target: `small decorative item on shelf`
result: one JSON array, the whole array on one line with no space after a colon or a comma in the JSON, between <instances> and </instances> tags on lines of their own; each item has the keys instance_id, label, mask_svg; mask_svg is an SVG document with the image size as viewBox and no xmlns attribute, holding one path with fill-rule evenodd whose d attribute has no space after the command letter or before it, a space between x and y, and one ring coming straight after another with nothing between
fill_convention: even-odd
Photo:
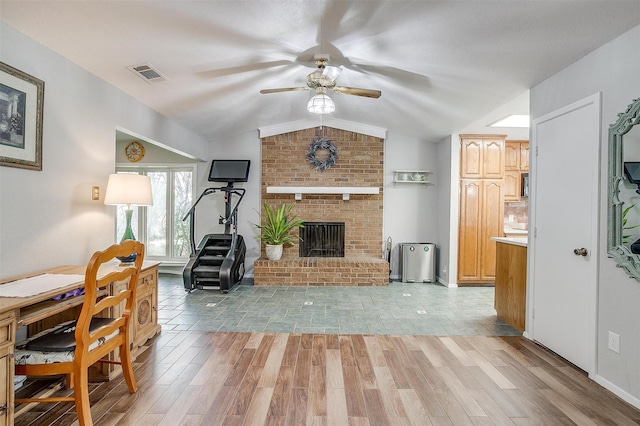
<instances>
[{"instance_id":1,"label":"small decorative item on shelf","mask_svg":"<svg viewBox=\"0 0 640 426\"><path fill-rule=\"evenodd\" d=\"M301 238L297 235L291 235L290 233L294 228L303 227L304 220L297 219L297 216L289 217L293 208L293 204L281 204L276 210L266 203L264 205L265 215L261 217L261 224L254 224L262 233L256 237L264 241L266 245L266 253L269 260L279 260L282 255L283 245L294 245L293 241Z\"/></svg>"},{"instance_id":2,"label":"small decorative item on shelf","mask_svg":"<svg viewBox=\"0 0 640 426\"><path fill-rule=\"evenodd\" d=\"M428 175L432 172L421 170L396 170L394 173L394 183L417 183L427 185L429 182Z\"/></svg>"}]
</instances>

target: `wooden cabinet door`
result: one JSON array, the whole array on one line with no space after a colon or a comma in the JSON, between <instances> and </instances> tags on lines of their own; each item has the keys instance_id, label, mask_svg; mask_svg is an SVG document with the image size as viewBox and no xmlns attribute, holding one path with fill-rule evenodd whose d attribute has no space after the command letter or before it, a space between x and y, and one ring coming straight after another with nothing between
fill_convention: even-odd
<instances>
[{"instance_id":1,"label":"wooden cabinet door","mask_svg":"<svg viewBox=\"0 0 640 426\"><path fill-rule=\"evenodd\" d=\"M499 260L497 263L500 269L496 270L494 306L496 310L498 318L508 323L518 330L525 331L526 303L526 280L527 258L527 248L515 245L502 243L496 243L496 256Z\"/></svg>"},{"instance_id":2,"label":"wooden cabinet door","mask_svg":"<svg viewBox=\"0 0 640 426\"><path fill-rule=\"evenodd\" d=\"M458 282L471 281L476 281L480 279L480 267L479 252L480 242L479 238L482 219L482 181L463 179L460 184L460 212L458 256Z\"/></svg>"},{"instance_id":3,"label":"wooden cabinet door","mask_svg":"<svg viewBox=\"0 0 640 426\"><path fill-rule=\"evenodd\" d=\"M482 224L480 230L480 255L481 259L480 276L480 281L491 281L495 280L496 254L496 242L490 238L503 235L503 215L504 203L502 190L503 184L502 180L483 180L482 185Z\"/></svg>"},{"instance_id":4,"label":"wooden cabinet door","mask_svg":"<svg viewBox=\"0 0 640 426\"><path fill-rule=\"evenodd\" d=\"M508 140L505 144L505 171L520 170L520 158L521 144L518 142L508 142Z\"/></svg>"},{"instance_id":5,"label":"wooden cabinet door","mask_svg":"<svg viewBox=\"0 0 640 426\"><path fill-rule=\"evenodd\" d=\"M478 179L482 177L483 170L482 166L483 162L483 141L480 139L463 139L461 141L461 162L460 177L465 178Z\"/></svg>"},{"instance_id":6,"label":"wooden cabinet door","mask_svg":"<svg viewBox=\"0 0 640 426\"><path fill-rule=\"evenodd\" d=\"M529 169L529 142L522 142L520 145L520 170L523 171L528 171Z\"/></svg>"},{"instance_id":7,"label":"wooden cabinet door","mask_svg":"<svg viewBox=\"0 0 640 426\"><path fill-rule=\"evenodd\" d=\"M468 284L490 282L495 278L495 244L490 237L503 235L503 224L504 198L503 194L505 159L505 136L497 135L461 135L461 166L458 265L458 282Z\"/></svg>"},{"instance_id":8,"label":"wooden cabinet door","mask_svg":"<svg viewBox=\"0 0 640 426\"><path fill-rule=\"evenodd\" d=\"M505 171L503 193L504 191L504 201L519 201L521 197L521 175L520 171Z\"/></svg>"},{"instance_id":9,"label":"wooden cabinet door","mask_svg":"<svg viewBox=\"0 0 640 426\"><path fill-rule=\"evenodd\" d=\"M141 273L139 277L135 304L132 319L133 327L132 336L133 350L134 352L150 338L157 334L157 298L158 268L154 267Z\"/></svg>"},{"instance_id":10,"label":"wooden cabinet door","mask_svg":"<svg viewBox=\"0 0 640 426\"><path fill-rule=\"evenodd\" d=\"M482 177L488 179L503 179L505 167L504 144L504 139L490 139L484 141L482 154L483 156L483 163L482 161L483 170Z\"/></svg>"},{"instance_id":11,"label":"wooden cabinet door","mask_svg":"<svg viewBox=\"0 0 640 426\"><path fill-rule=\"evenodd\" d=\"M490 282L495 280L496 243L490 238L503 235L503 180L470 180L465 179L461 180L460 218L458 259L458 283L473 283Z\"/></svg>"},{"instance_id":12,"label":"wooden cabinet door","mask_svg":"<svg viewBox=\"0 0 640 426\"><path fill-rule=\"evenodd\" d=\"M467 135L469 136L461 136L461 164L460 177L468 179L478 179L482 178L499 179L503 178L505 163L505 146L504 137L492 135L486 136L479 135L475 136Z\"/></svg>"}]
</instances>

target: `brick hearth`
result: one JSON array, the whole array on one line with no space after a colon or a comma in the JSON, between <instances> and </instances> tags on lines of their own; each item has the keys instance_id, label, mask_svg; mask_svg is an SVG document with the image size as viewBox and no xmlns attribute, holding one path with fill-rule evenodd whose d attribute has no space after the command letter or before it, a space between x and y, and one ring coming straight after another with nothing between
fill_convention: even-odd
<instances>
[{"instance_id":1,"label":"brick hearth","mask_svg":"<svg viewBox=\"0 0 640 426\"><path fill-rule=\"evenodd\" d=\"M336 258L310 257L309 258L283 259L276 262L261 258L254 263L254 284L258 285L291 286L379 286L388 285L389 277L389 266L386 260L373 258Z\"/></svg>"},{"instance_id":2,"label":"brick hearth","mask_svg":"<svg viewBox=\"0 0 640 426\"><path fill-rule=\"evenodd\" d=\"M345 223L345 257L317 258L298 258L298 247L285 247L282 260L269 262L264 255L254 262L254 285L331 286L356 286L387 285L389 278L389 265L382 257L383 188L384 176L383 164L384 152L384 140L376 137L325 127L309 129L262 138L261 143L261 196L262 202L275 206L285 203L294 203L293 213L305 221L316 222L328 221ZM352 194L349 200L343 200L341 195L323 194L304 194L301 200L296 201L293 194L274 194L265 192L268 186L347 187L380 187L380 194ZM305 159L311 141L318 136L328 137L338 149L338 159L335 166L323 172L315 171Z\"/></svg>"}]
</instances>

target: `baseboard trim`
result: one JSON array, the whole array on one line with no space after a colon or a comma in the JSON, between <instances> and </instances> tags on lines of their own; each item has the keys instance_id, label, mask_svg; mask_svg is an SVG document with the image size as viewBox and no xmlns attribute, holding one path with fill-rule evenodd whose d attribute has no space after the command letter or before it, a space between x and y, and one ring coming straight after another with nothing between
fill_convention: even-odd
<instances>
[{"instance_id":1,"label":"baseboard trim","mask_svg":"<svg viewBox=\"0 0 640 426\"><path fill-rule=\"evenodd\" d=\"M455 283L450 283L445 280L441 277L439 277L441 276L437 277L437 282L444 286L448 288L456 288L459 286Z\"/></svg>"},{"instance_id":2,"label":"baseboard trim","mask_svg":"<svg viewBox=\"0 0 640 426\"><path fill-rule=\"evenodd\" d=\"M640 409L640 400L614 384L599 375L590 376L591 379L628 403L639 409Z\"/></svg>"}]
</instances>

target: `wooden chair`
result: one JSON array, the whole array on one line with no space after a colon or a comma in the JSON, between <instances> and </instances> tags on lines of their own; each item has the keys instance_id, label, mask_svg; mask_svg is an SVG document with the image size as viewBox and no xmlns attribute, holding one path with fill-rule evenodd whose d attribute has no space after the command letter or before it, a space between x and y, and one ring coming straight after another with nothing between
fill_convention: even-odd
<instances>
[{"instance_id":1,"label":"wooden chair","mask_svg":"<svg viewBox=\"0 0 640 426\"><path fill-rule=\"evenodd\" d=\"M137 386L133 373L130 350L130 322L135 301L137 282L144 256L144 245L138 241L128 240L120 244L113 245L104 251L98 251L93 255L86 268L84 301L75 327L75 349L68 352L54 352L59 359L62 354L68 354L68 359L62 362L31 364L33 351L27 350L20 354L20 350L16 350L16 374L34 376L66 375L73 392L73 397L60 397L16 399L15 403L48 402L56 402L67 401L74 402L80 425L92 425L88 388L88 370L91 365L97 362L121 364L124 377L130 392L137 392ZM116 294L97 299L98 289L107 288L112 282L128 281L126 287ZM122 315L109 321L99 320L101 325L97 329L94 319L94 327L90 327L92 318L111 317L112 311L121 311ZM134 264L122 265L112 261L118 257L126 257L136 252L136 258ZM114 349L119 349L120 362L110 361L105 359ZM126 307L122 310L112 309L124 302Z\"/></svg>"}]
</instances>

